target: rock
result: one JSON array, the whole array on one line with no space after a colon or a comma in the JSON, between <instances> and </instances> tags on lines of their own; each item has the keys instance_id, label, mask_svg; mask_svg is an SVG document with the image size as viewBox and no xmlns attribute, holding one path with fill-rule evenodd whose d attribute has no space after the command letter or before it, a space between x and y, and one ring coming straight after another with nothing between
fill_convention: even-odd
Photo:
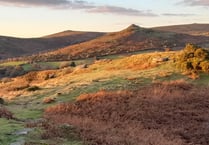
<instances>
[{"instance_id":1,"label":"rock","mask_svg":"<svg viewBox=\"0 0 209 145\"><path fill-rule=\"evenodd\" d=\"M13 133L15 135L26 135L34 129L28 128L23 128L25 129L19 130Z\"/></svg>"}]
</instances>

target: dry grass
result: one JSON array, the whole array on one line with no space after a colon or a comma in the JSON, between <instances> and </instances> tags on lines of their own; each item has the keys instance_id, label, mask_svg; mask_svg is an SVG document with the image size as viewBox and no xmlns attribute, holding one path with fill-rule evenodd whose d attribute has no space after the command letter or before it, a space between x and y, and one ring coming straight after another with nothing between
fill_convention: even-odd
<instances>
[{"instance_id":1,"label":"dry grass","mask_svg":"<svg viewBox=\"0 0 209 145\"><path fill-rule=\"evenodd\" d=\"M208 128L209 114L208 103L209 95L208 88L198 88L192 85L188 84L181 80L180 81L166 82L162 84L157 84L132 92L125 91L115 92L109 92L101 91L95 94L85 94L78 97L76 102L74 103L61 104L53 107L48 108L45 112L45 117L57 124L67 123L74 126L77 130L76 131L86 144L97 145L136 145L179 145L179 144L183 145L198 144L207 145L209 142L209 133Z\"/></svg>"}]
</instances>

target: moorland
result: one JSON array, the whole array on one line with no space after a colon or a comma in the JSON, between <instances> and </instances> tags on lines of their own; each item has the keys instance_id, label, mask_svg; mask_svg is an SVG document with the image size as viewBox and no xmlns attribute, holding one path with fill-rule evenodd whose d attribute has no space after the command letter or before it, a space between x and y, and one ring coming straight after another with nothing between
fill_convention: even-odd
<instances>
[{"instance_id":1,"label":"moorland","mask_svg":"<svg viewBox=\"0 0 209 145\"><path fill-rule=\"evenodd\" d=\"M1 36L0 41L1 60L0 67L0 145L80 145L84 144L89 145L209 145L209 139L209 69L209 25L203 24L180 25L154 28L143 28L133 24L121 31L108 33L102 32L88 32L66 31L38 38L16 38Z\"/></svg>"}]
</instances>

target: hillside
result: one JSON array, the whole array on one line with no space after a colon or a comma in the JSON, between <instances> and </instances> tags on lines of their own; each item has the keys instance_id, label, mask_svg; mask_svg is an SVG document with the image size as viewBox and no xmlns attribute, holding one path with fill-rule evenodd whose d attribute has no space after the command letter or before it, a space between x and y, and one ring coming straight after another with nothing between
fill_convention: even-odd
<instances>
[{"instance_id":1,"label":"hillside","mask_svg":"<svg viewBox=\"0 0 209 145\"><path fill-rule=\"evenodd\" d=\"M209 79L208 75L209 69L209 52L195 46L189 44L181 51L157 52L129 55L115 56L107 56L102 59L90 62L85 68L80 66L87 63L90 59L80 60L82 64L76 62L77 66L73 67L70 66L54 70L31 71L26 74L13 78L2 78L0 85L1 89L0 94L0 114L0 123L1 127L0 136L0 144L6 145L15 144L19 144L23 142L27 145L34 145L43 144L50 145L54 144L59 145L69 145L73 144L80 145L154 145L207 145L209 140L208 122L209 114L208 108L209 104L208 85ZM41 63L46 66L46 61ZM183 71L184 66L188 69ZM168 58L164 60L160 58Z\"/></svg>"},{"instance_id":2,"label":"hillside","mask_svg":"<svg viewBox=\"0 0 209 145\"><path fill-rule=\"evenodd\" d=\"M101 37L85 42L70 46L64 47L60 49L47 53L35 56L30 59L37 61L47 60L49 61L60 60L66 60L86 58L98 56L103 56L113 54L125 53L129 52L133 52L141 50L146 50L150 49L155 50L162 50L166 47L174 49L179 49L183 47L187 43L191 43L198 44L202 46L207 46L209 43L208 37L204 36L192 36L185 34L180 34L172 32L168 32L150 29L144 28L138 26L133 24L127 28L121 31L107 34Z\"/></svg>"},{"instance_id":3,"label":"hillside","mask_svg":"<svg viewBox=\"0 0 209 145\"><path fill-rule=\"evenodd\" d=\"M179 25L168 26L156 27L155 27L151 29L157 30L171 32L186 34L197 36L209 36L209 24L198 24L194 23L196 24Z\"/></svg>"},{"instance_id":4,"label":"hillside","mask_svg":"<svg viewBox=\"0 0 209 145\"><path fill-rule=\"evenodd\" d=\"M39 38L18 38L10 37L0 36L0 59L2 59L21 56L30 55L35 54L33 53L45 52L63 47L79 43L93 39L100 36L104 35L104 33L94 32L81 32L69 31L65 31L63 32L62 32L43 37Z\"/></svg>"}]
</instances>

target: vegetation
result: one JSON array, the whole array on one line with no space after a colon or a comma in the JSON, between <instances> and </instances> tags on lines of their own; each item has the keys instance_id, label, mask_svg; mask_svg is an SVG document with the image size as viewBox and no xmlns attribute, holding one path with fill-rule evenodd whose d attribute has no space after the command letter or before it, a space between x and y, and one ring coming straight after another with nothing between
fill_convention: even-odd
<instances>
[{"instance_id":1,"label":"vegetation","mask_svg":"<svg viewBox=\"0 0 209 145\"><path fill-rule=\"evenodd\" d=\"M151 85L150 87L141 88L135 91L116 91L110 92L102 91L92 94L84 94L78 97L76 103L66 103L47 108L44 116L58 126L62 125L63 123L71 125L77 129L78 134L86 144L116 145L127 144L144 144L163 145L168 144L172 145L187 144L207 144L209 139L208 136L209 133L203 124L207 123L206 117L208 112L207 110L209 96L208 95L207 89L194 86L183 81L174 81ZM50 127L47 133L51 133ZM197 110L197 106L202 106Z\"/></svg>"},{"instance_id":2,"label":"vegetation","mask_svg":"<svg viewBox=\"0 0 209 145\"><path fill-rule=\"evenodd\" d=\"M189 44L187 44L185 48L184 48L177 61L178 65L179 66L181 70L192 71L200 71L209 72L209 52L206 50L195 45Z\"/></svg>"},{"instance_id":3,"label":"vegetation","mask_svg":"<svg viewBox=\"0 0 209 145\"><path fill-rule=\"evenodd\" d=\"M0 78L7 77L14 77L19 76L25 74L25 72L23 68L24 67L17 65L19 66L8 66L0 67Z\"/></svg>"},{"instance_id":4,"label":"vegetation","mask_svg":"<svg viewBox=\"0 0 209 145\"><path fill-rule=\"evenodd\" d=\"M0 107L0 118L13 119L14 119L13 114L5 108L4 107Z\"/></svg>"},{"instance_id":5,"label":"vegetation","mask_svg":"<svg viewBox=\"0 0 209 145\"><path fill-rule=\"evenodd\" d=\"M37 86L32 86L28 88L27 87L27 91L36 91L41 89Z\"/></svg>"},{"instance_id":6,"label":"vegetation","mask_svg":"<svg viewBox=\"0 0 209 145\"><path fill-rule=\"evenodd\" d=\"M4 104L5 102L3 98L0 98L0 104Z\"/></svg>"},{"instance_id":7,"label":"vegetation","mask_svg":"<svg viewBox=\"0 0 209 145\"><path fill-rule=\"evenodd\" d=\"M50 103L55 102L55 98L49 97L45 97L42 102L45 103Z\"/></svg>"},{"instance_id":8,"label":"vegetation","mask_svg":"<svg viewBox=\"0 0 209 145\"><path fill-rule=\"evenodd\" d=\"M19 140L24 140L26 145L41 144L49 145L54 144L58 145L105 144L145 144L163 145L168 144L172 145L183 144L206 144L208 138L208 134L204 127L207 123L208 89L207 87L209 78L207 72L198 69L199 75L199 79L195 80L191 79L184 75L175 67L180 61L184 53L180 51L154 52L147 51L100 57L96 60L93 58L70 61L44 62L28 63L20 66L30 72L14 78L9 78L5 81L1 80L0 87L1 87L0 96L7 102L2 109L3 114L10 114L15 119L5 120L5 117L0 119L0 123L5 131L0 131L1 138L0 144L8 145ZM32 130L27 135L16 135L14 138L6 134L13 134L19 128ZM197 50L201 53L194 53L197 58L203 58L207 61L207 58L202 51ZM67 62L68 66L65 68L57 69L63 62ZM32 71L33 63L40 67L36 71ZM75 62L76 67L69 67L71 62ZM145 31L137 28L133 31ZM184 60L189 61L190 58Z\"/></svg>"},{"instance_id":9,"label":"vegetation","mask_svg":"<svg viewBox=\"0 0 209 145\"><path fill-rule=\"evenodd\" d=\"M12 135L12 133L24 127L21 126L23 125L18 122L13 120L8 120L4 118L0 118L0 124L1 128L0 135L0 144L3 145L8 145L16 140L17 140L18 137L14 135Z\"/></svg>"}]
</instances>

